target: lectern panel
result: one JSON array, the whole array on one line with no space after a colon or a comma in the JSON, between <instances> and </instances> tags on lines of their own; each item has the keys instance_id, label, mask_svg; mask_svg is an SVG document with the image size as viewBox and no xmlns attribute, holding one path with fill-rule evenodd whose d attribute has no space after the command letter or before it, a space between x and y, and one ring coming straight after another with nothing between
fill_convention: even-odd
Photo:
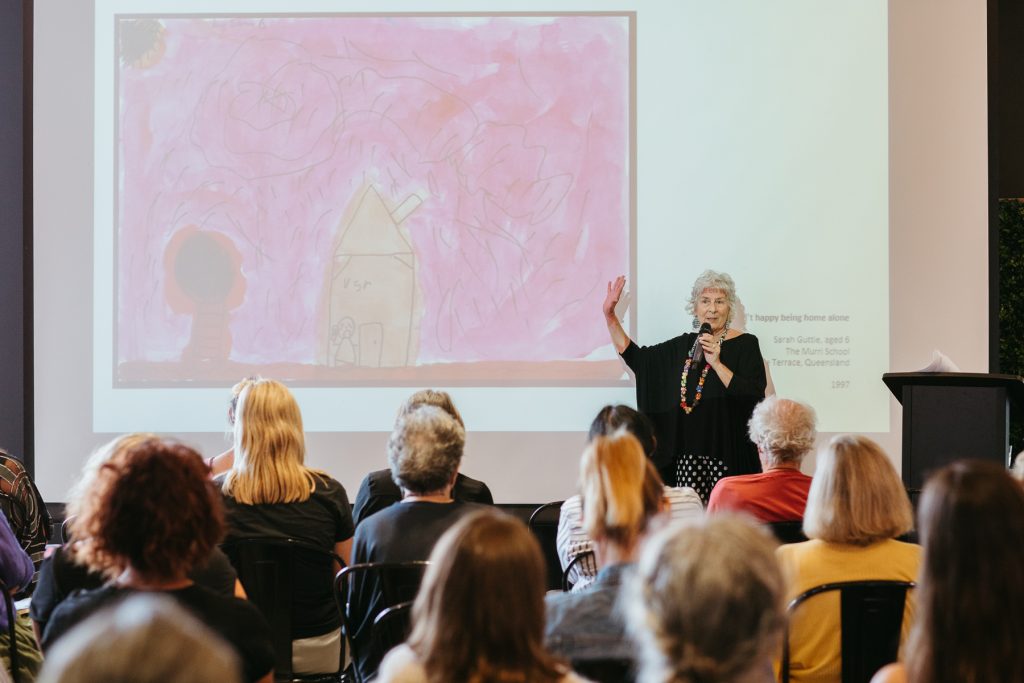
<instances>
[{"instance_id":1,"label":"lectern panel","mask_svg":"<svg viewBox=\"0 0 1024 683\"><path fill-rule=\"evenodd\" d=\"M953 461L966 458L983 459L1005 464L1009 445L1009 409L1007 389L990 387L909 385L903 388L904 423L903 476L905 485L912 490L921 488L929 473Z\"/></svg>"}]
</instances>

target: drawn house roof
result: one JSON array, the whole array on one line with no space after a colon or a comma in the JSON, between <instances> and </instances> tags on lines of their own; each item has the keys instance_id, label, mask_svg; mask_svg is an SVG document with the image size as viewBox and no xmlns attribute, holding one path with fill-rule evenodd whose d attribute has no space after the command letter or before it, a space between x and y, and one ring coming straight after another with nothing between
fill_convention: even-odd
<instances>
[{"instance_id":1,"label":"drawn house roof","mask_svg":"<svg viewBox=\"0 0 1024 683\"><path fill-rule=\"evenodd\" d=\"M389 211L382 198L373 187L368 187L359 200L359 203L343 233L334 255L375 255L412 254L412 247L402 234L397 224L409 214L403 211L401 215L396 215L402 207L395 212Z\"/></svg>"}]
</instances>

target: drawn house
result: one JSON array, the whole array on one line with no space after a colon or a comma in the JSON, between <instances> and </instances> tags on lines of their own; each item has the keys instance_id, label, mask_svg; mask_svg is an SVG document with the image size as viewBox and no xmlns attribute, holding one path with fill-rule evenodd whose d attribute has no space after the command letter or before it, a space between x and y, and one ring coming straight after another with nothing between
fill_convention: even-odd
<instances>
[{"instance_id":1,"label":"drawn house","mask_svg":"<svg viewBox=\"0 0 1024 683\"><path fill-rule=\"evenodd\" d=\"M325 360L328 366L399 367L415 364L418 324L416 307L419 297L416 288L415 258L412 247L399 226L421 203L420 198L413 194L392 211L371 185L356 200L356 208L347 212L341 226L341 236L335 248L328 289L327 353Z\"/></svg>"}]
</instances>

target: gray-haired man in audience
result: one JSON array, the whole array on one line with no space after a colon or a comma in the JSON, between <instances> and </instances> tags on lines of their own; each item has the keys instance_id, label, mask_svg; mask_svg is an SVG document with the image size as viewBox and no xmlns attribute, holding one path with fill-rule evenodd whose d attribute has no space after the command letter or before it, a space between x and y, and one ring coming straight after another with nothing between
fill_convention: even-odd
<instances>
[{"instance_id":1,"label":"gray-haired man in audience","mask_svg":"<svg viewBox=\"0 0 1024 683\"><path fill-rule=\"evenodd\" d=\"M403 493L402 501L371 516L356 528L353 546L352 563L427 560L439 537L460 518L481 506L452 500L451 494L463 453L465 434L463 427L440 408L424 405L399 418L388 442L388 459L392 477ZM373 579L358 578L352 583L353 611L360 616L352 627L353 655L365 681L374 674L384 653L375 651L370 636L372 620L379 610L381 589Z\"/></svg>"}]
</instances>

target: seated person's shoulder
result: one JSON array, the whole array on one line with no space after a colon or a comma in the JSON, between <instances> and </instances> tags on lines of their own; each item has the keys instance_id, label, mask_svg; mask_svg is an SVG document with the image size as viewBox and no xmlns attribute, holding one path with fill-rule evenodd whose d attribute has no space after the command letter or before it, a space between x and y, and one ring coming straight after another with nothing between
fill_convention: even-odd
<instances>
[{"instance_id":1,"label":"seated person's shoulder","mask_svg":"<svg viewBox=\"0 0 1024 683\"><path fill-rule=\"evenodd\" d=\"M258 680L274 667L274 654L269 623L259 609L251 603L233 596L220 595L205 587L195 584L186 588L170 592L172 597L214 631L221 635L240 655L247 680Z\"/></svg>"},{"instance_id":2,"label":"seated person's shoulder","mask_svg":"<svg viewBox=\"0 0 1024 683\"><path fill-rule=\"evenodd\" d=\"M49 647L73 627L97 611L122 599L128 593L122 589L110 585L106 585L98 588L73 590L53 611L47 623L39 644L45 649Z\"/></svg>"},{"instance_id":3,"label":"seated person's shoulder","mask_svg":"<svg viewBox=\"0 0 1024 683\"><path fill-rule=\"evenodd\" d=\"M9 472L16 476L27 475L25 467L19 460L3 450L0 450L0 469L5 469L11 471Z\"/></svg>"},{"instance_id":4,"label":"seated person's shoulder","mask_svg":"<svg viewBox=\"0 0 1024 683\"><path fill-rule=\"evenodd\" d=\"M409 646L402 644L389 651L382 661L377 678L381 683L419 683L427 680L426 672L413 651Z\"/></svg>"},{"instance_id":5,"label":"seated person's shoulder","mask_svg":"<svg viewBox=\"0 0 1024 683\"><path fill-rule=\"evenodd\" d=\"M452 497L458 501L491 505L494 503L492 494L488 486L483 482L459 473L456 480L452 493Z\"/></svg>"},{"instance_id":6,"label":"seated person's shoulder","mask_svg":"<svg viewBox=\"0 0 1024 683\"><path fill-rule=\"evenodd\" d=\"M906 674L906 670L902 664L895 663L887 665L878 671L872 678L870 683L906 683L907 679Z\"/></svg>"}]
</instances>

